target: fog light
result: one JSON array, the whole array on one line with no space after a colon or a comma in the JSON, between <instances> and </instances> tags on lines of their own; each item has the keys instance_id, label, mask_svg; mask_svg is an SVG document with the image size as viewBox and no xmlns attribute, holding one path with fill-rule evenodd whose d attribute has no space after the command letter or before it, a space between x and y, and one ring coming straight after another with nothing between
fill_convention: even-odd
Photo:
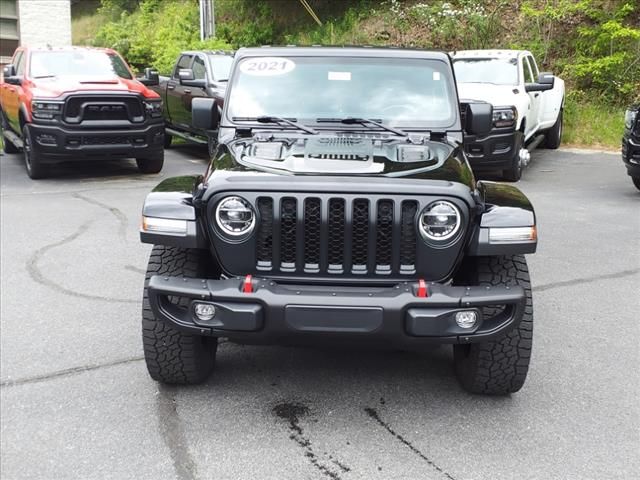
<instances>
[{"instance_id":1,"label":"fog light","mask_svg":"<svg viewBox=\"0 0 640 480\"><path fill-rule=\"evenodd\" d=\"M210 320L214 318L216 314L216 309L214 305L205 303L195 303L194 308L194 313L198 319L205 322Z\"/></svg>"},{"instance_id":2,"label":"fog light","mask_svg":"<svg viewBox=\"0 0 640 480\"><path fill-rule=\"evenodd\" d=\"M37 137L37 141L39 144L46 145L57 145L57 142L56 137L53 136L48 134L42 134Z\"/></svg>"},{"instance_id":3,"label":"fog light","mask_svg":"<svg viewBox=\"0 0 640 480\"><path fill-rule=\"evenodd\" d=\"M476 323L477 319L477 315L475 311L461 311L456 313L455 318L457 325L462 328L467 329L474 327Z\"/></svg>"}]
</instances>

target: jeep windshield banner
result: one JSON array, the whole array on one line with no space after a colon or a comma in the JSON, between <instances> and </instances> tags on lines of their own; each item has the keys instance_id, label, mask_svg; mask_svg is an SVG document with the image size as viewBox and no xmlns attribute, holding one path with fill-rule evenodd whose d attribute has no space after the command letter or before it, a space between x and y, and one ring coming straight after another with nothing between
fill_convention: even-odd
<instances>
[{"instance_id":1,"label":"jeep windshield banner","mask_svg":"<svg viewBox=\"0 0 640 480\"><path fill-rule=\"evenodd\" d=\"M229 120L273 116L288 118L310 125L321 119L342 119L350 117L373 119L389 124L410 127L448 128L455 123L457 102L450 72L445 63L437 60L397 58L311 57L250 57L241 60L236 70L229 95L227 116Z\"/></svg>"}]
</instances>

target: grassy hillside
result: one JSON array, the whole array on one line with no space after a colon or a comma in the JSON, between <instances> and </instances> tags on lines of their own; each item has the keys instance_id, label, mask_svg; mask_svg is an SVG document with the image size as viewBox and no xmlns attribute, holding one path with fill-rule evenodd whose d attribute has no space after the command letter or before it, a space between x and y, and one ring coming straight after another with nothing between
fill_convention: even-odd
<instances>
[{"instance_id":1,"label":"grassy hillside","mask_svg":"<svg viewBox=\"0 0 640 480\"><path fill-rule=\"evenodd\" d=\"M433 0L307 0L322 23L318 25L298 0L214 0L217 39L208 41L207 48L222 48L270 44L309 44L342 45L349 44L390 45L448 50L471 48L523 48L533 51L542 68L560 75L567 81L566 141L577 144L598 144L618 148L624 106L640 96L640 6L636 0ZM137 68L151 65L166 73L180 49L201 47L198 38L198 0L101 0L101 8L82 0L83 11L73 14L74 42L115 47ZM601 128L590 131L595 123Z\"/></svg>"}]
</instances>

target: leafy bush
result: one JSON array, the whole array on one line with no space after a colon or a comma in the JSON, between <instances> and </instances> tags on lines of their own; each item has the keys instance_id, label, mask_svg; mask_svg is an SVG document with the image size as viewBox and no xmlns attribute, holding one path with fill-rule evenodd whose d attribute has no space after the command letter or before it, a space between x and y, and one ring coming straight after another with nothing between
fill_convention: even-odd
<instances>
[{"instance_id":1,"label":"leafy bush","mask_svg":"<svg viewBox=\"0 0 640 480\"><path fill-rule=\"evenodd\" d=\"M232 47L225 40L211 39L201 42L199 34L199 11L197 1L162 2L158 0L140 0L140 7L131 13L122 8L119 13L119 18L103 25L97 33L93 45L113 48L120 52L134 68L139 69L150 66L162 73L169 73L179 53L184 50L196 49L228 50Z\"/></svg>"},{"instance_id":2,"label":"leafy bush","mask_svg":"<svg viewBox=\"0 0 640 480\"><path fill-rule=\"evenodd\" d=\"M608 101L616 103L625 103L640 91L640 28L633 25L633 20L639 18L637 8L628 1L584 0L561 0L539 6L540 2L530 1L523 3L521 11L524 20L533 21L534 29L529 29L529 35L520 43L534 52L544 65L554 58L555 65L566 78L572 87L584 91L596 92Z\"/></svg>"}]
</instances>

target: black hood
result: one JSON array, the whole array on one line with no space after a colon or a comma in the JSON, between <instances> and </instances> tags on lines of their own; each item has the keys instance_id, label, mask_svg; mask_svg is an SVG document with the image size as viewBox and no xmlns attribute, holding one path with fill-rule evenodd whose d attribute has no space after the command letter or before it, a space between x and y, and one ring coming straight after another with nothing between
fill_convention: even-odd
<instances>
[{"instance_id":1,"label":"black hood","mask_svg":"<svg viewBox=\"0 0 640 480\"><path fill-rule=\"evenodd\" d=\"M461 183L473 191L475 182L472 172L463 155L459 144L443 140L433 140L421 138L386 137L379 135L339 134L322 132L317 135L296 135L280 136L269 133L254 134L253 137L240 138L221 144L209 170L250 173L257 172L283 176L303 176L378 177L435 180Z\"/></svg>"}]
</instances>

